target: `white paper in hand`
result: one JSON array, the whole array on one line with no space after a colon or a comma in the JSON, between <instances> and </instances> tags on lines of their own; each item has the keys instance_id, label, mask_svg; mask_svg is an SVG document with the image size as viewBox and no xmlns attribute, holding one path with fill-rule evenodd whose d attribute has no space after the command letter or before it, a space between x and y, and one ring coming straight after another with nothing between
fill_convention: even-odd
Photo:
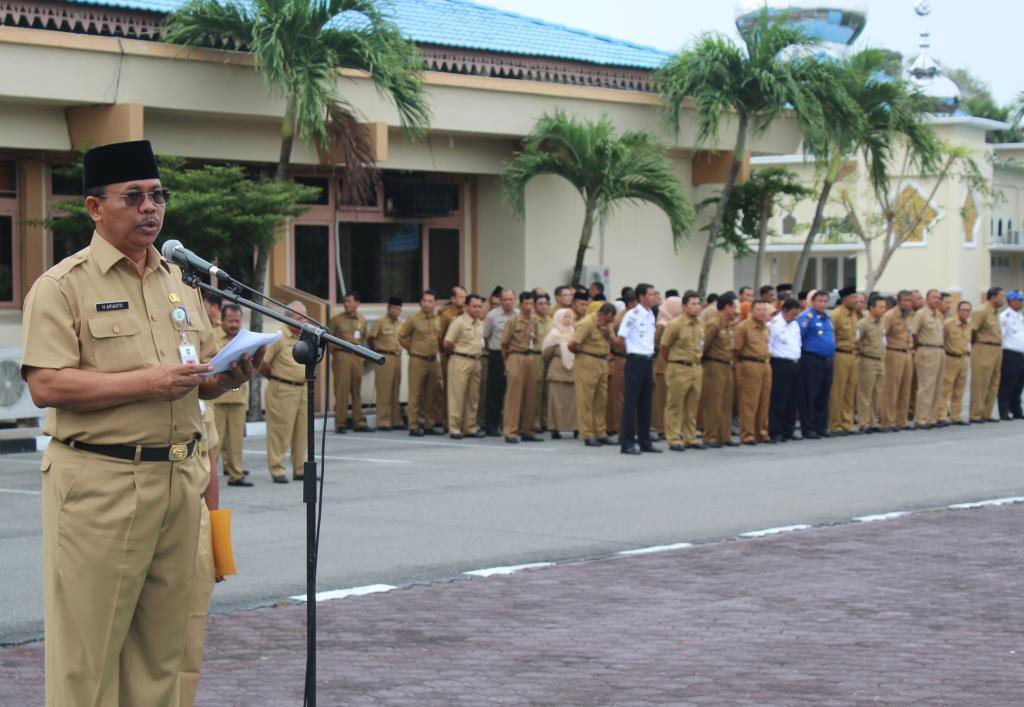
<instances>
[{"instance_id":1,"label":"white paper in hand","mask_svg":"<svg viewBox=\"0 0 1024 707\"><path fill-rule=\"evenodd\" d=\"M228 371L232 362L239 361L243 355L248 354L251 358L259 348L271 345L282 337L283 333L281 330L271 334L256 333L242 328L210 362L214 367L213 371L203 375L211 375L222 372Z\"/></svg>"}]
</instances>

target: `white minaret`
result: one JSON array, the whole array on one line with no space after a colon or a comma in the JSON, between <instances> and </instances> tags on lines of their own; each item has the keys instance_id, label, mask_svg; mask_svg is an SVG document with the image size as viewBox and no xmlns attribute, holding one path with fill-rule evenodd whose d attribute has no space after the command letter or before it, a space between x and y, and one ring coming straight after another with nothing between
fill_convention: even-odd
<instances>
[{"instance_id":1,"label":"white minaret","mask_svg":"<svg viewBox=\"0 0 1024 707\"><path fill-rule=\"evenodd\" d=\"M925 23L932 10L930 0L918 0L914 6L914 11L922 20L923 27L920 33L919 52L908 68L906 76L922 93L932 99L934 106L933 110L938 113L954 113L959 106L961 96L959 88L953 81L943 75L937 63L932 57L930 51L931 47L930 34Z\"/></svg>"}]
</instances>

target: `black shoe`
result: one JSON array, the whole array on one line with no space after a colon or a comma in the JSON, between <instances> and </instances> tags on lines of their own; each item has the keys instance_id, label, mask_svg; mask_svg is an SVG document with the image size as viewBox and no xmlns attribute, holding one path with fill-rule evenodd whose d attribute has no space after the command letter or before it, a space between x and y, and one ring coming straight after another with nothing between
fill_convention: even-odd
<instances>
[{"instance_id":1,"label":"black shoe","mask_svg":"<svg viewBox=\"0 0 1024 707\"><path fill-rule=\"evenodd\" d=\"M824 432L820 433L819 432L819 437L824 438L831 438L836 436L838 436L834 434L827 431Z\"/></svg>"},{"instance_id":2,"label":"black shoe","mask_svg":"<svg viewBox=\"0 0 1024 707\"><path fill-rule=\"evenodd\" d=\"M663 432L659 432L657 435L658 440L663 441L664 441L668 438L666 436Z\"/></svg>"},{"instance_id":3,"label":"black shoe","mask_svg":"<svg viewBox=\"0 0 1024 707\"><path fill-rule=\"evenodd\" d=\"M639 447L643 453L661 453L664 451L651 444L643 446Z\"/></svg>"},{"instance_id":4,"label":"black shoe","mask_svg":"<svg viewBox=\"0 0 1024 707\"><path fill-rule=\"evenodd\" d=\"M358 427L353 430L356 432L371 433L376 431L376 428L372 428L368 426Z\"/></svg>"},{"instance_id":5,"label":"black shoe","mask_svg":"<svg viewBox=\"0 0 1024 707\"><path fill-rule=\"evenodd\" d=\"M789 440L784 438L780 435L773 435L769 438L771 443L776 443L788 441Z\"/></svg>"},{"instance_id":6,"label":"black shoe","mask_svg":"<svg viewBox=\"0 0 1024 707\"><path fill-rule=\"evenodd\" d=\"M484 433L489 437L499 437L503 434L497 431L489 430L488 430Z\"/></svg>"},{"instance_id":7,"label":"black shoe","mask_svg":"<svg viewBox=\"0 0 1024 707\"><path fill-rule=\"evenodd\" d=\"M517 444L519 443L519 439L515 437L511 437L507 436L505 437L504 438L505 442L509 444Z\"/></svg>"},{"instance_id":8,"label":"black shoe","mask_svg":"<svg viewBox=\"0 0 1024 707\"><path fill-rule=\"evenodd\" d=\"M409 435L412 436L417 437L421 437L425 434L423 429L412 429L409 431Z\"/></svg>"},{"instance_id":9,"label":"black shoe","mask_svg":"<svg viewBox=\"0 0 1024 707\"><path fill-rule=\"evenodd\" d=\"M844 437L849 434L844 430L835 430L837 431L826 433L830 436L835 437Z\"/></svg>"},{"instance_id":10,"label":"black shoe","mask_svg":"<svg viewBox=\"0 0 1024 707\"><path fill-rule=\"evenodd\" d=\"M578 439L579 437L579 432L578 430L574 430L573 433L573 439Z\"/></svg>"},{"instance_id":11,"label":"black shoe","mask_svg":"<svg viewBox=\"0 0 1024 707\"><path fill-rule=\"evenodd\" d=\"M561 440L562 436L559 431L556 430L551 432L551 439L554 440Z\"/></svg>"},{"instance_id":12,"label":"black shoe","mask_svg":"<svg viewBox=\"0 0 1024 707\"><path fill-rule=\"evenodd\" d=\"M423 430L426 435L443 435L444 433L443 428L433 427L428 427Z\"/></svg>"},{"instance_id":13,"label":"black shoe","mask_svg":"<svg viewBox=\"0 0 1024 707\"><path fill-rule=\"evenodd\" d=\"M463 435L462 434L454 433L450 433L449 437L454 440L459 440L463 439Z\"/></svg>"},{"instance_id":14,"label":"black shoe","mask_svg":"<svg viewBox=\"0 0 1024 707\"><path fill-rule=\"evenodd\" d=\"M606 436L597 440L603 445L613 446L618 444L617 440L610 436Z\"/></svg>"},{"instance_id":15,"label":"black shoe","mask_svg":"<svg viewBox=\"0 0 1024 707\"><path fill-rule=\"evenodd\" d=\"M681 444L673 444L669 446L670 451L681 452L686 452L686 447Z\"/></svg>"},{"instance_id":16,"label":"black shoe","mask_svg":"<svg viewBox=\"0 0 1024 707\"><path fill-rule=\"evenodd\" d=\"M771 437L767 439L760 440L760 443L769 444L776 444L779 440L773 437Z\"/></svg>"},{"instance_id":17,"label":"black shoe","mask_svg":"<svg viewBox=\"0 0 1024 707\"><path fill-rule=\"evenodd\" d=\"M534 435L532 436L522 436L521 439L524 442L544 442L543 438Z\"/></svg>"},{"instance_id":18,"label":"black shoe","mask_svg":"<svg viewBox=\"0 0 1024 707\"><path fill-rule=\"evenodd\" d=\"M389 426L382 426L378 425L375 430L382 431L391 431L393 427Z\"/></svg>"},{"instance_id":19,"label":"black shoe","mask_svg":"<svg viewBox=\"0 0 1024 707\"><path fill-rule=\"evenodd\" d=\"M953 425L962 426L969 426L971 422L965 421L956 421L952 423Z\"/></svg>"},{"instance_id":20,"label":"black shoe","mask_svg":"<svg viewBox=\"0 0 1024 707\"><path fill-rule=\"evenodd\" d=\"M754 441L745 441L740 443L743 445L746 446L756 446L758 442Z\"/></svg>"},{"instance_id":21,"label":"black shoe","mask_svg":"<svg viewBox=\"0 0 1024 707\"><path fill-rule=\"evenodd\" d=\"M893 430L888 428L880 427L876 427L878 428L873 428L873 432L876 433L883 434L888 433Z\"/></svg>"},{"instance_id":22,"label":"black shoe","mask_svg":"<svg viewBox=\"0 0 1024 707\"><path fill-rule=\"evenodd\" d=\"M235 480L229 480L227 483L228 486L245 487L251 487L255 485L243 477L243 478Z\"/></svg>"},{"instance_id":23,"label":"black shoe","mask_svg":"<svg viewBox=\"0 0 1024 707\"><path fill-rule=\"evenodd\" d=\"M706 445L705 446L706 448L713 449L718 449L722 448L722 444L717 442L713 442Z\"/></svg>"},{"instance_id":24,"label":"black shoe","mask_svg":"<svg viewBox=\"0 0 1024 707\"><path fill-rule=\"evenodd\" d=\"M816 440L822 438L817 432L811 431L807 431L809 432L802 433L802 438L805 439Z\"/></svg>"},{"instance_id":25,"label":"black shoe","mask_svg":"<svg viewBox=\"0 0 1024 707\"><path fill-rule=\"evenodd\" d=\"M641 455L642 451L636 446L632 446L627 448L623 448L620 450L622 454L637 455Z\"/></svg>"},{"instance_id":26,"label":"black shoe","mask_svg":"<svg viewBox=\"0 0 1024 707\"><path fill-rule=\"evenodd\" d=\"M338 434L344 434L348 431L343 427L340 427L336 426L335 429L335 433Z\"/></svg>"},{"instance_id":27,"label":"black shoe","mask_svg":"<svg viewBox=\"0 0 1024 707\"><path fill-rule=\"evenodd\" d=\"M273 476L273 483L285 484L289 482L288 478L284 475L277 476Z\"/></svg>"},{"instance_id":28,"label":"black shoe","mask_svg":"<svg viewBox=\"0 0 1024 707\"><path fill-rule=\"evenodd\" d=\"M706 445L698 443L698 444L687 445L687 449L694 450L703 450L708 448Z\"/></svg>"},{"instance_id":29,"label":"black shoe","mask_svg":"<svg viewBox=\"0 0 1024 707\"><path fill-rule=\"evenodd\" d=\"M598 439L594 438L589 438L585 440L585 446L592 447L600 447L604 446Z\"/></svg>"},{"instance_id":30,"label":"black shoe","mask_svg":"<svg viewBox=\"0 0 1024 707\"><path fill-rule=\"evenodd\" d=\"M922 424L916 427L916 429L921 430L928 430L932 429L935 425L929 423L927 424Z\"/></svg>"},{"instance_id":31,"label":"black shoe","mask_svg":"<svg viewBox=\"0 0 1024 707\"><path fill-rule=\"evenodd\" d=\"M865 434L872 434L876 432L878 428L873 428L867 427L869 428L863 428L860 432L860 433Z\"/></svg>"},{"instance_id":32,"label":"black shoe","mask_svg":"<svg viewBox=\"0 0 1024 707\"><path fill-rule=\"evenodd\" d=\"M740 443L731 440L727 442L726 441L725 446L732 447L736 447L740 446Z\"/></svg>"}]
</instances>

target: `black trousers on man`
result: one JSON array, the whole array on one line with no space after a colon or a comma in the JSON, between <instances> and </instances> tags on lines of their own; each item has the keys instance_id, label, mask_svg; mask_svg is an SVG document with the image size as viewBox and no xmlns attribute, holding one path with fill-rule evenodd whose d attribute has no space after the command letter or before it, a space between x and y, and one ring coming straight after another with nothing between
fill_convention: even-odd
<instances>
[{"instance_id":1,"label":"black trousers on man","mask_svg":"<svg viewBox=\"0 0 1024 707\"><path fill-rule=\"evenodd\" d=\"M805 352L801 357L798 367L799 388L800 392L799 409L802 436L807 436L812 432L822 436L827 435L828 421L828 408L833 372L833 358Z\"/></svg>"},{"instance_id":2,"label":"black trousers on man","mask_svg":"<svg viewBox=\"0 0 1024 707\"><path fill-rule=\"evenodd\" d=\"M652 445L650 430L653 384L653 357L630 353L626 358L624 370L624 401L620 429L620 445L622 449L629 449L638 443L642 449Z\"/></svg>"},{"instance_id":3,"label":"black trousers on man","mask_svg":"<svg viewBox=\"0 0 1024 707\"><path fill-rule=\"evenodd\" d=\"M1001 367L1001 374L997 397L999 414L1002 419L1010 417L1018 419L1022 418L1021 396L1024 391L1024 354L1019 352L1004 348Z\"/></svg>"},{"instance_id":4,"label":"black trousers on man","mask_svg":"<svg viewBox=\"0 0 1024 707\"><path fill-rule=\"evenodd\" d=\"M772 382L770 399L769 422L769 433L772 438L790 439L794 437L796 420L799 405L798 372L799 363L790 359L777 357L772 357L770 362L772 371Z\"/></svg>"},{"instance_id":5,"label":"black trousers on man","mask_svg":"<svg viewBox=\"0 0 1024 707\"><path fill-rule=\"evenodd\" d=\"M485 428L488 435L495 436L501 434L501 422L506 386L506 380L505 365L500 350L490 350L488 354L486 392Z\"/></svg>"}]
</instances>

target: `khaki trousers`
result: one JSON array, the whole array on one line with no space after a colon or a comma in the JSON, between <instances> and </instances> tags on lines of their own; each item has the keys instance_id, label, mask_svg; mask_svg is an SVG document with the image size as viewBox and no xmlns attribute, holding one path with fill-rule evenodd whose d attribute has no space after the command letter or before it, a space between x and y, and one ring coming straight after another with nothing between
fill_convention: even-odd
<instances>
[{"instance_id":1,"label":"khaki trousers","mask_svg":"<svg viewBox=\"0 0 1024 707\"><path fill-rule=\"evenodd\" d=\"M348 409L351 400L353 426L357 428L365 428L366 424L362 408L361 392L363 369L363 361L353 354L339 352L334 352L332 359L334 368L335 383L334 387L335 399L335 428L347 426Z\"/></svg>"},{"instance_id":2,"label":"khaki trousers","mask_svg":"<svg viewBox=\"0 0 1024 707\"><path fill-rule=\"evenodd\" d=\"M624 403L624 382L625 356L614 356L608 365L609 373L607 400L606 425L609 434L618 434Z\"/></svg>"},{"instance_id":3,"label":"khaki trousers","mask_svg":"<svg viewBox=\"0 0 1024 707\"><path fill-rule=\"evenodd\" d=\"M735 372L742 442L763 442L769 439L768 427L772 380L770 364L742 360L737 363Z\"/></svg>"},{"instance_id":4,"label":"khaki trousers","mask_svg":"<svg viewBox=\"0 0 1024 707\"><path fill-rule=\"evenodd\" d=\"M839 431L851 432L855 431L854 422L854 410L855 406L858 376L858 357L854 354L837 351L833 361L833 378L829 402L829 431L833 433Z\"/></svg>"},{"instance_id":5,"label":"khaki trousers","mask_svg":"<svg viewBox=\"0 0 1024 707\"><path fill-rule=\"evenodd\" d=\"M665 434L665 427L664 414L667 400L666 373L662 372L655 372L653 378L652 407L651 428L653 432L660 434Z\"/></svg>"},{"instance_id":6,"label":"khaki trousers","mask_svg":"<svg viewBox=\"0 0 1024 707\"><path fill-rule=\"evenodd\" d=\"M179 707L193 707L201 671L208 613L215 582L215 573L209 512L204 499L200 499L200 521L198 541L192 587L189 600L189 611L185 637L185 650L178 685L178 700L171 702Z\"/></svg>"},{"instance_id":7,"label":"khaki trousers","mask_svg":"<svg viewBox=\"0 0 1024 707\"><path fill-rule=\"evenodd\" d=\"M218 446L213 449L214 457L220 454L223 466L231 480L236 480L244 478L242 453L247 412L247 405L239 403L214 403L215 424L220 441Z\"/></svg>"},{"instance_id":8,"label":"khaki trousers","mask_svg":"<svg viewBox=\"0 0 1024 707\"><path fill-rule=\"evenodd\" d=\"M860 356L858 364L857 389L857 419L859 426L863 429L879 427L880 423L880 410L885 374L884 362L864 356Z\"/></svg>"},{"instance_id":9,"label":"khaki trousers","mask_svg":"<svg viewBox=\"0 0 1024 707\"><path fill-rule=\"evenodd\" d=\"M385 354L384 364L374 368L376 399L377 427L400 427L402 423L400 409L399 395L401 380L401 355Z\"/></svg>"},{"instance_id":10,"label":"khaki trousers","mask_svg":"<svg viewBox=\"0 0 1024 707\"><path fill-rule=\"evenodd\" d=\"M940 402L939 420L945 421L960 422L963 409L963 394L965 389L968 373L968 361L966 357L951 356L947 354L945 364Z\"/></svg>"},{"instance_id":11,"label":"khaki trousers","mask_svg":"<svg viewBox=\"0 0 1024 707\"><path fill-rule=\"evenodd\" d=\"M437 427L441 425L442 421L436 417L438 404L436 399L440 393L441 381L440 367L437 361L427 361L411 355L409 363L408 414L409 430Z\"/></svg>"},{"instance_id":12,"label":"khaki trousers","mask_svg":"<svg viewBox=\"0 0 1024 707\"><path fill-rule=\"evenodd\" d=\"M477 411L479 391L480 361L453 354L448 360L447 390L448 429L451 434L475 435L477 429Z\"/></svg>"},{"instance_id":13,"label":"khaki trousers","mask_svg":"<svg viewBox=\"0 0 1024 707\"><path fill-rule=\"evenodd\" d=\"M992 418L999 386L1002 358L1002 347L976 343L972 346L971 355L971 382L970 417L972 421Z\"/></svg>"},{"instance_id":14,"label":"khaki trousers","mask_svg":"<svg viewBox=\"0 0 1024 707\"><path fill-rule=\"evenodd\" d=\"M666 387L666 401L664 413L664 430L669 445L683 444L689 446L697 444L696 431L696 422L701 394L703 375L703 370L700 364L689 366L669 362L665 373Z\"/></svg>"},{"instance_id":15,"label":"khaki trousers","mask_svg":"<svg viewBox=\"0 0 1024 707\"><path fill-rule=\"evenodd\" d=\"M946 356L943 348L920 347L915 354L915 369L917 373L917 393L915 407L915 425L920 426L934 424L940 413L943 372Z\"/></svg>"},{"instance_id":16,"label":"khaki trousers","mask_svg":"<svg viewBox=\"0 0 1024 707\"><path fill-rule=\"evenodd\" d=\"M572 372L573 373L579 436L584 441L594 438L599 439L607 438L608 362L604 359L581 353L575 356Z\"/></svg>"},{"instance_id":17,"label":"khaki trousers","mask_svg":"<svg viewBox=\"0 0 1024 707\"><path fill-rule=\"evenodd\" d=\"M703 412L703 422L704 442L725 444L730 441L734 389L732 365L708 360L704 365L701 408Z\"/></svg>"},{"instance_id":18,"label":"khaki trousers","mask_svg":"<svg viewBox=\"0 0 1024 707\"><path fill-rule=\"evenodd\" d=\"M513 354L506 359L506 376L507 382L503 413L503 433L505 437L515 437L521 430L522 436L529 437L535 435L534 427L536 416L536 388L534 375L534 364L539 362L540 357L532 354Z\"/></svg>"},{"instance_id":19,"label":"khaki trousers","mask_svg":"<svg viewBox=\"0 0 1024 707\"><path fill-rule=\"evenodd\" d=\"M478 401L477 424L478 429L484 428L486 419L486 399L488 366L488 351L484 350L484 356L481 360L480 381Z\"/></svg>"},{"instance_id":20,"label":"khaki trousers","mask_svg":"<svg viewBox=\"0 0 1024 707\"><path fill-rule=\"evenodd\" d=\"M887 350L885 365L885 377L882 398L882 426L887 429L902 428L907 426L913 365L911 355L907 352Z\"/></svg>"},{"instance_id":21,"label":"khaki trousers","mask_svg":"<svg viewBox=\"0 0 1024 707\"><path fill-rule=\"evenodd\" d=\"M266 392L266 418L268 469L272 477L286 475L287 470L283 461L290 449L293 476L302 477L307 453L307 397L306 386L295 386L275 380L269 380Z\"/></svg>"},{"instance_id":22,"label":"khaki trousers","mask_svg":"<svg viewBox=\"0 0 1024 707\"><path fill-rule=\"evenodd\" d=\"M71 449L52 440L42 459L42 500L46 698L47 707L133 707L137 705L168 707L174 698L182 663L199 528L201 480L205 475L196 456L182 462L147 462L139 464Z\"/></svg>"},{"instance_id":23,"label":"khaki trousers","mask_svg":"<svg viewBox=\"0 0 1024 707\"><path fill-rule=\"evenodd\" d=\"M547 428L548 424L548 382L546 376L546 367L543 362L543 360L539 360L534 367L534 371L536 382L536 391L537 411L535 427L539 431Z\"/></svg>"}]
</instances>

